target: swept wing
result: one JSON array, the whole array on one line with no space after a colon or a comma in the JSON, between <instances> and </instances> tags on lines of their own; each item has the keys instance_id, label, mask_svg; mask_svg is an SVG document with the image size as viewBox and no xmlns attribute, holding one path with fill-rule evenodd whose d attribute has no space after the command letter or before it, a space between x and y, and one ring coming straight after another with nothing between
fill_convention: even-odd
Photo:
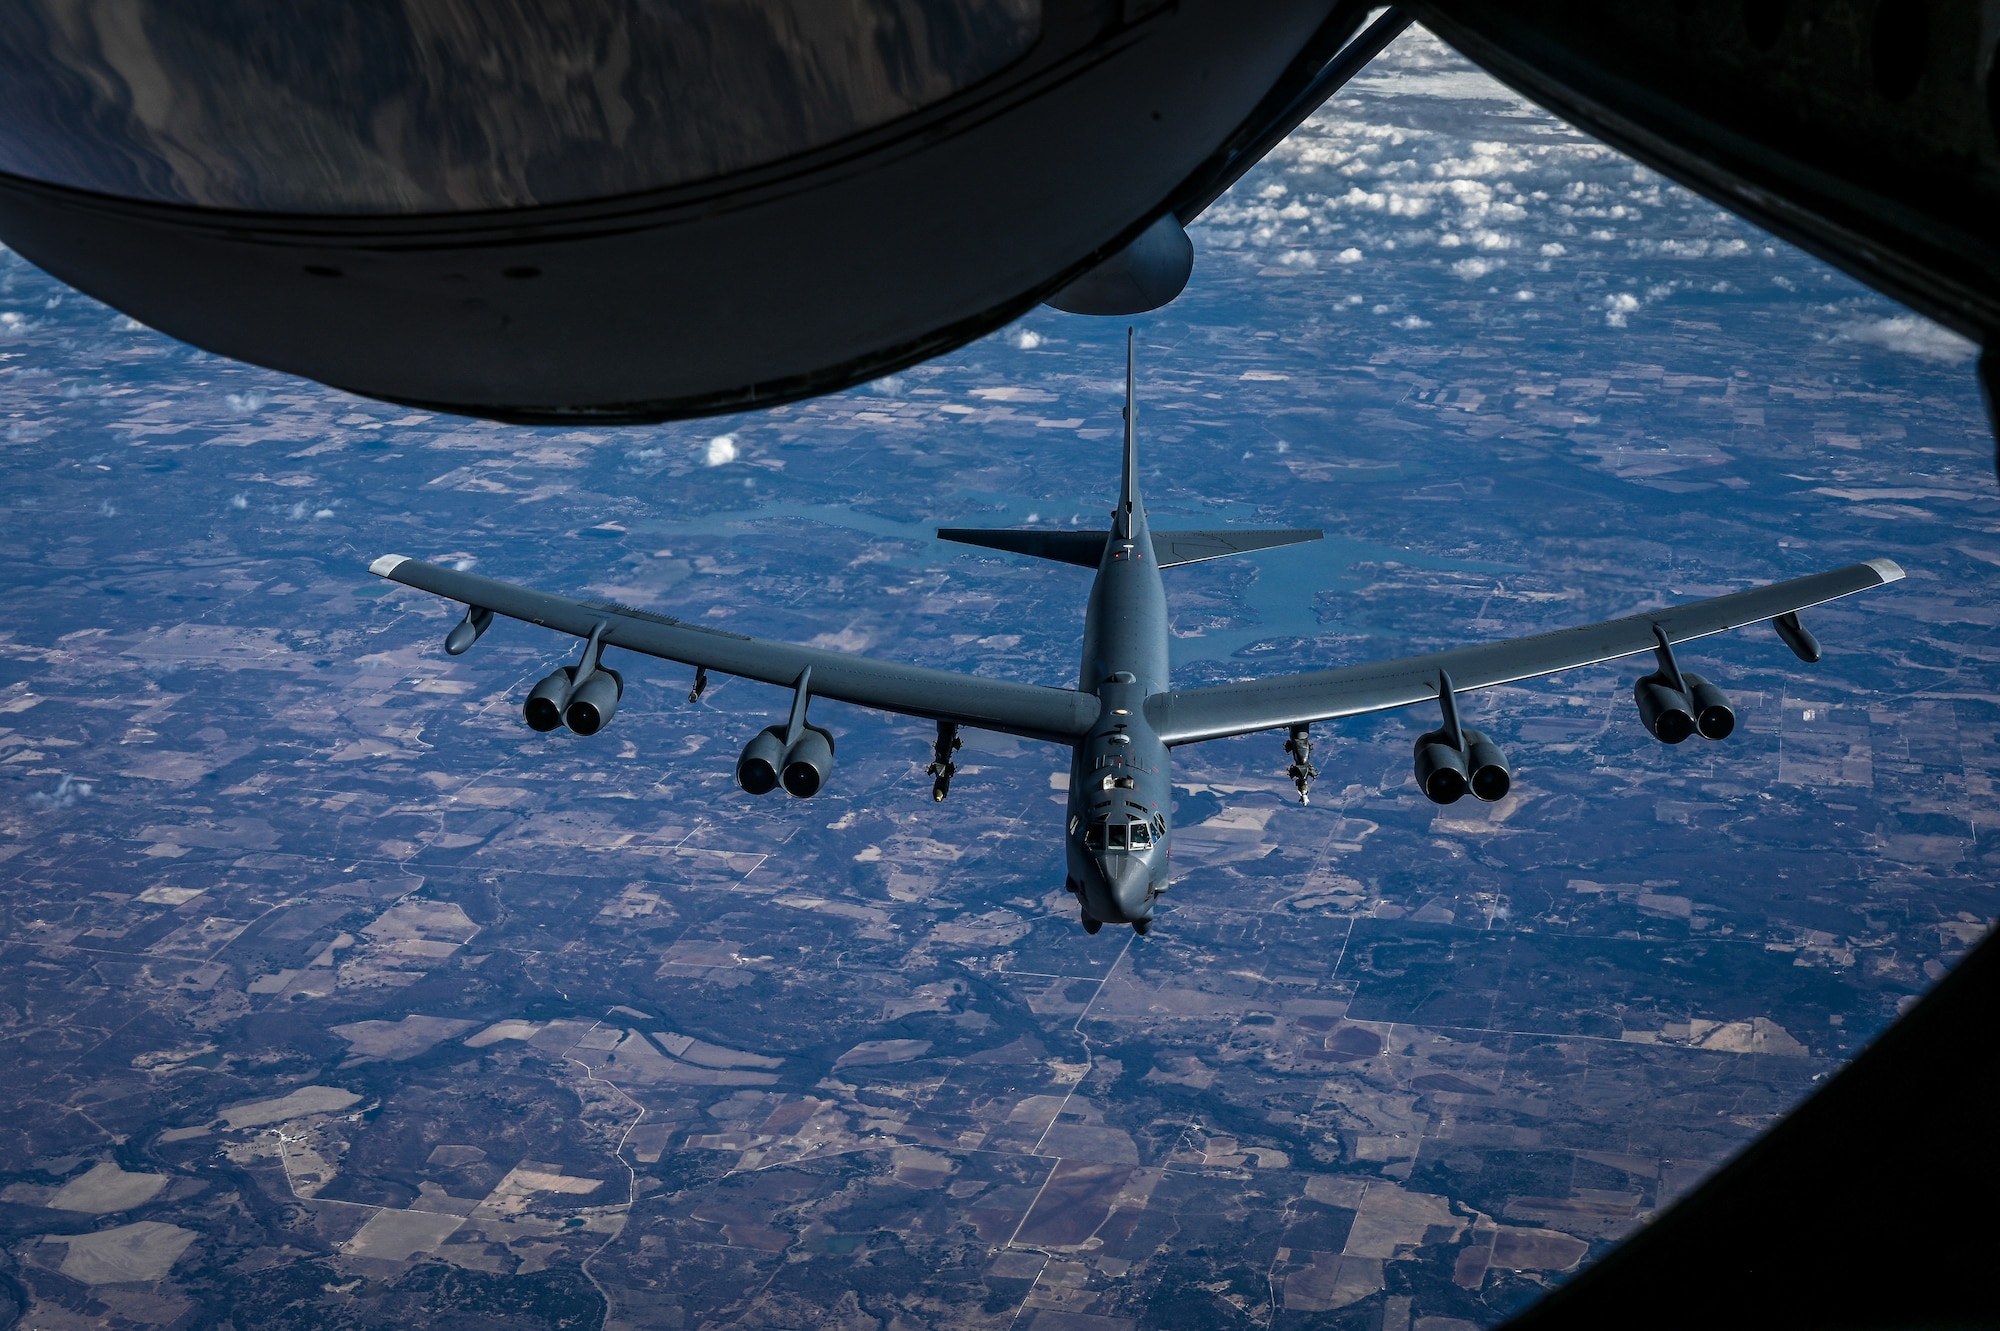
<instances>
[{"instance_id":1,"label":"swept wing","mask_svg":"<svg viewBox=\"0 0 2000 1331\"><path fill-rule=\"evenodd\" d=\"M810 668L812 695L897 713L1061 743L1071 743L1088 731L1100 708L1096 697L1073 690L993 679L754 638L689 623L607 601L583 600L545 593L394 554L375 560L371 573L473 607L586 639L602 627L601 644L789 688Z\"/></svg>"},{"instance_id":2,"label":"swept wing","mask_svg":"<svg viewBox=\"0 0 2000 1331\"><path fill-rule=\"evenodd\" d=\"M1488 687L1642 653L1655 648L1655 625L1675 644L1787 614L1903 578L1903 570L1891 560L1879 559L1771 585L1593 625L1377 663L1159 694L1146 702L1147 717L1165 742L1174 745L1395 708L1437 698L1439 671L1447 671L1456 691Z\"/></svg>"}]
</instances>

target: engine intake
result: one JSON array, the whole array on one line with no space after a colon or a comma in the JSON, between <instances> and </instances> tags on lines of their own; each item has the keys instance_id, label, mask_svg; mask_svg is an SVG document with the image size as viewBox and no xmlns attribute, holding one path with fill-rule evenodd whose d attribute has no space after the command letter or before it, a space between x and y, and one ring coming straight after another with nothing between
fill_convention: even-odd
<instances>
[{"instance_id":1,"label":"engine intake","mask_svg":"<svg viewBox=\"0 0 2000 1331\"><path fill-rule=\"evenodd\" d=\"M555 730L563 723L564 710L568 703L575 674L575 667L565 666L546 677L535 686L524 703L523 712L527 724L535 731L545 733Z\"/></svg>"},{"instance_id":2,"label":"engine intake","mask_svg":"<svg viewBox=\"0 0 2000 1331\"><path fill-rule=\"evenodd\" d=\"M1465 757L1452 743L1450 733L1444 729L1425 733L1416 741L1414 763L1415 779L1427 798L1438 805L1449 805L1462 798L1472 788Z\"/></svg>"},{"instance_id":3,"label":"engine intake","mask_svg":"<svg viewBox=\"0 0 2000 1331\"><path fill-rule=\"evenodd\" d=\"M777 726L768 726L752 738L742 751L736 769L738 785L749 794L760 796L778 787L780 770L785 758L784 729Z\"/></svg>"},{"instance_id":4,"label":"engine intake","mask_svg":"<svg viewBox=\"0 0 2000 1331\"><path fill-rule=\"evenodd\" d=\"M798 739L785 754L781 777L785 789L794 797L808 798L821 791L832 770L834 758L834 745L832 735L822 728L808 724L802 730Z\"/></svg>"},{"instance_id":5,"label":"engine intake","mask_svg":"<svg viewBox=\"0 0 2000 1331\"><path fill-rule=\"evenodd\" d=\"M1704 738L1714 741L1724 739L1734 731L1735 715L1726 695L1715 685L1697 675L1683 673L1683 680L1688 686L1687 695L1692 706L1697 730Z\"/></svg>"},{"instance_id":6,"label":"engine intake","mask_svg":"<svg viewBox=\"0 0 2000 1331\"><path fill-rule=\"evenodd\" d=\"M1471 793L1484 802L1492 803L1504 799L1511 787L1511 771L1501 750L1481 732L1466 730L1463 735L1468 743L1466 757Z\"/></svg>"},{"instance_id":7,"label":"engine intake","mask_svg":"<svg viewBox=\"0 0 2000 1331\"><path fill-rule=\"evenodd\" d=\"M1673 687L1660 674L1654 673L1640 678L1634 685L1635 702L1643 724L1656 739L1666 744L1677 745L1697 731L1693 704L1687 696Z\"/></svg>"},{"instance_id":8,"label":"engine intake","mask_svg":"<svg viewBox=\"0 0 2000 1331\"><path fill-rule=\"evenodd\" d=\"M622 676L616 671L600 666L579 686L574 689L563 711L563 721L574 733L587 736L597 733L611 720L622 697Z\"/></svg>"}]
</instances>

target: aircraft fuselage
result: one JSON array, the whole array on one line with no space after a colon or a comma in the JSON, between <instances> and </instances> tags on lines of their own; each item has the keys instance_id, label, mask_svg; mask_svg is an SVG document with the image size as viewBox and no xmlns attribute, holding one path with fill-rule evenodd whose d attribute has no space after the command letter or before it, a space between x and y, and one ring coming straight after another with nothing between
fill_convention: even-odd
<instances>
[{"instance_id":1,"label":"aircraft fuselage","mask_svg":"<svg viewBox=\"0 0 2000 1331\"><path fill-rule=\"evenodd\" d=\"M1130 484L1094 580L1086 614L1079 688L1100 698L1098 722L1073 752L1066 834L1067 881L1089 921L1142 924L1152 919L1155 899L1168 885L1171 831L1171 781L1168 750L1146 718L1145 699L1168 689L1168 623L1164 589L1145 515Z\"/></svg>"}]
</instances>

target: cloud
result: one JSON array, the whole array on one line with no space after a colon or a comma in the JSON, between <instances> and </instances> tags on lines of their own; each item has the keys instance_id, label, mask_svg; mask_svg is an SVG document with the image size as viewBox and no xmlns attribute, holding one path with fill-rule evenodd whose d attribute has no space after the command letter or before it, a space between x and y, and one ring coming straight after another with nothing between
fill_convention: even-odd
<instances>
[{"instance_id":1,"label":"cloud","mask_svg":"<svg viewBox=\"0 0 2000 1331\"><path fill-rule=\"evenodd\" d=\"M724 434L710 439L707 443L704 458L707 466L714 467L725 465L736 460L739 455L737 440L733 434Z\"/></svg>"},{"instance_id":2,"label":"cloud","mask_svg":"<svg viewBox=\"0 0 2000 1331\"><path fill-rule=\"evenodd\" d=\"M1044 339L1040 334L1026 328L1021 328L1016 331L1011 339L1013 346L1020 350L1032 350L1042 346Z\"/></svg>"},{"instance_id":3,"label":"cloud","mask_svg":"<svg viewBox=\"0 0 2000 1331\"><path fill-rule=\"evenodd\" d=\"M1541 245L1539 251L1542 256L1549 257L1560 257L1566 254L1566 248L1560 243L1552 242Z\"/></svg>"},{"instance_id":4,"label":"cloud","mask_svg":"<svg viewBox=\"0 0 2000 1331\"><path fill-rule=\"evenodd\" d=\"M1460 260L1452 264L1450 270L1453 274L1467 281L1479 279L1499 268L1506 265L1504 260L1474 257Z\"/></svg>"},{"instance_id":5,"label":"cloud","mask_svg":"<svg viewBox=\"0 0 2000 1331\"><path fill-rule=\"evenodd\" d=\"M335 516L333 508L321 508L313 513L314 520L322 520L329 519Z\"/></svg>"},{"instance_id":6,"label":"cloud","mask_svg":"<svg viewBox=\"0 0 2000 1331\"><path fill-rule=\"evenodd\" d=\"M255 389L240 393L230 393L225 396L225 401L232 412L245 415L253 414L267 404L269 396L265 391Z\"/></svg>"},{"instance_id":7,"label":"cloud","mask_svg":"<svg viewBox=\"0 0 2000 1331\"><path fill-rule=\"evenodd\" d=\"M64 774L52 792L35 792L28 797L31 806L42 809L71 809L81 799L90 797L93 793L93 784Z\"/></svg>"},{"instance_id":8,"label":"cloud","mask_svg":"<svg viewBox=\"0 0 2000 1331\"><path fill-rule=\"evenodd\" d=\"M1621 328L1626 327L1628 322L1627 316L1640 308L1640 301L1628 293L1617 293L1605 296L1604 303L1607 311L1605 319L1607 326Z\"/></svg>"},{"instance_id":9,"label":"cloud","mask_svg":"<svg viewBox=\"0 0 2000 1331\"><path fill-rule=\"evenodd\" d=\"M1430 327L1430 322L1412 314L1396 321L1396 327L1408 330L1413 330Z\"/></svg>"},{"instance_id":10,"label":"cloud","mask_svg":"<svg viewBox=\"0 0 2000 1331\"><path fill-rule=\"evenodd\" d=\"M249 500L244 493L236 493L229 499L229 507L234 510L242 510L247 509Z\"/></svg>"},{"instance_id":11,"label":"cloud","mask_svg":"<svg viewBox=\"0 0 2000 1331\"><path fill-rule=\"evenodd\" d=\"M22 333L33 326L33 322L17 311L0 312L0 335L12 335Z\"/></svg>"},{"instance_id":12,"label":"cloud","mask_svg":"<svg viewBox=\"0 0 2000 1331\"><path fill-rule=\"evenodd\" d=\"M1845 326L1835 340L1857 341L1944 364L1962 364L1977 354L1977 346L1952 331L1922 317L1913 315L1858 320Z\"/></svg>"},{"instance_id":13,"label":"cloud","mask_svg":"<svg viewBox=\"0 0 2000 1331\"><path fill-rule=\"evenodd\" d=\"M1365 256L1361 250L1352 246L1341 251L1335 256L1336 262L1343 264L1353 264L1363 261Z\"/></svg>"}]
</instances>

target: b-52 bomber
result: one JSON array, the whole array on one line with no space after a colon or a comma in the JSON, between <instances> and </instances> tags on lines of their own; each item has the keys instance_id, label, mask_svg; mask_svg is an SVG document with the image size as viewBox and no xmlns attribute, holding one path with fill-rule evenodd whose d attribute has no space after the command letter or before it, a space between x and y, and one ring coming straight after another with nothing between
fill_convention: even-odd
<instances>
[{"instance_id":1,"label":"b-52 bomber","mask_svg":"<svg viewBox=\"0 0 2000 1331\"><path fill-rule=\"evenodd\" d=\"M1096 569L1086 611L1078 686L1071 689L982 677L747 637L604 601L560 597L393 554L374 561L371 573L466 605L443 645L450 655L466 652L499 614L584 639L580 660L537 682L523 705L531 729L595 734L612 719L623 691L622 675L603 661L612 648L691 665L697 670L689 701L698 700L712 671L789 689L789 716L752 736L737 761L735 780L751 796L779 788L804 799L821 791L834 766L835 737L807 717L812 699L823 698L934 721L933 797L946 798L963 726L1068 746L1072 751L1066 838L1067 883L1088 933L1114 922L1147 933L1168 882L1172 833L1170 753L1182 744L1283 728L1290 776L1304 802L1314 777L1313 723L1435 701L1442 723L1415 739L1413 761L1417 786L1434 803L1504 798L1513 779L1501 749L1461 718L1458 699L1466 692L1652 651L1656 667L1633 685L1636 707L1644 727L1663 744L1727 738L1736 722L1719 687L1678 665L1674 648L1687 641L1767 619L1801 661L1817 662L1822 650L1798 611L1904 577L1899 565L1881 558L1766 586L1592 625L1376 663L1189 689L1171 688L1162 569L1319 538L1318 530L1153 531L1140 498L1132 344L1128 335L1122 483L1109 530L941 529L941 539Z\"/></svg>"}]
</instances>

